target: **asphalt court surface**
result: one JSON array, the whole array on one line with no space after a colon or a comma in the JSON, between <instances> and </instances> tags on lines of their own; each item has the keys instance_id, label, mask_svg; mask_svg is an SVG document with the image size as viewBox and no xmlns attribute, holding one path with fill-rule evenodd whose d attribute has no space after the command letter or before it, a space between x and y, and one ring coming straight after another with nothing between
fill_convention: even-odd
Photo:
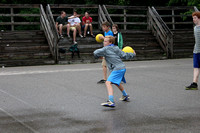
<instances>
[{"instance_id":1,"label":"asphalt court surface","mask_svg":"<svg viewBox=\"0 0 200 133\"><path fill-rule=\"evenodd\" d=\"M123 94L114 86L114 99L117 106L113 109L103 107L99 104L107 100L107 92L104 84L96 84L102 77L101 63L91 64L61 65L37 66L0 68L0 130L1 133L81 133L131 133L199 133L200 129L200 94L199 90L195 91L189 91L185 90L185 86L191 83L193 74L192 59L165 60L125 62L127 70L125 77L128 83L123 84L127 92L131 98L131 102L123 102L118 100Z\"/></svg>"}]
</instances>

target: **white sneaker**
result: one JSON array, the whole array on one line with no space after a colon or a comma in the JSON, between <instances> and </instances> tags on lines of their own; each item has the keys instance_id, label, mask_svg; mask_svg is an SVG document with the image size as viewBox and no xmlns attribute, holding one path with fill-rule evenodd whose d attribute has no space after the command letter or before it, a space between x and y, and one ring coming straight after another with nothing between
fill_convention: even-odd
<instances>
[{"instance_id":1,"label":"white sneaker","mask_svg":"<svg viewBox=\"0 0 200 133\"><path fill-rule=\"evenodd\" d=\"M63 35L60 35L60 38L64 38Z\"/></svg>"},{"instance_id":2,"label":"white sneaker","mask_svg":"<svg viewBox=\"0 0 200 133\"><path fill-rule=\"evenodd\" d=\"M129 95L125 96L121 95L123 96L118 100L124 101L128 101L126 102L130 101L130 99Z\"/></svg>"},{"instance_id":3,"label":"white sneaker","mask_svg":"<svg viewBox=\"0 0 200 133\"><path fill-rule=\"evenodd\" d=\"M101 105L106 107L110 107L114 108L115 107L115 103L109 100L109 101L106 102L101 104Z\"/></svg>"},{"instance_id":4,"label":"white sneaker","mask_svg":"<svg viewBox=\"0 0 200 133\"><path fill-rule=\"evenodd\" d=\"M82 38L84 37L80 34L78 35Z\"/></svg>"},{"instance_id":5,"label":"white sneaker","mask_svg":"<svg viewBox=\"0 0 200 133\"><path fill-rule=\"evenodd\" d=\"M76 40L75 42L74 40L74 44L77 44Z\"/></svg>"}]
</instances>

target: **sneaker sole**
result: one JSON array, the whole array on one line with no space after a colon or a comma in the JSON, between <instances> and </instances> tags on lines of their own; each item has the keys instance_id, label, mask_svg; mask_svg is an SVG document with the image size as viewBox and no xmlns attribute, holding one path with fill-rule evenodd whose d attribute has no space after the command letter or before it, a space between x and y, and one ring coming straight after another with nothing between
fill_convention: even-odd
<instances>
[{"instance_id":1,"label":"sneaker sole","mask_svg":"<svg viewBox=\"0 0 200 133\"><path fill-rule=\"evenodd\" d=\"M129 97L125 99L123 99L119 98L120 102L121 101L129 102L130 101L130 97Z\"/></svg>"},{"instance_id":2,"label":"sneaker sole","mask_svg":"<svg viewBox=\"0 0 200 133\"><path fill-rule=\"evenodd\" d=\"M101 106L113 108L116 106L103 105Z\"/></svg>"},{"instance_id":3,"label":"sneaker sole","mask_svg":"<svg viewBox=\"0 0 200 133\"><path fill-rule=\"evenodd\" d=\"M186 90L198 90L198 88L186 88Z\"/></svg>"},{"instance_id":4,"label":"sneaker sole","mask_svg":"<svg viewBox=\"0 0 200 133\"><path fill-rule=\"evenodd\" d=\"M130 102L130 99L126 100L119 99L120 101L129 102Z\"/></svg>"}]
</instances>

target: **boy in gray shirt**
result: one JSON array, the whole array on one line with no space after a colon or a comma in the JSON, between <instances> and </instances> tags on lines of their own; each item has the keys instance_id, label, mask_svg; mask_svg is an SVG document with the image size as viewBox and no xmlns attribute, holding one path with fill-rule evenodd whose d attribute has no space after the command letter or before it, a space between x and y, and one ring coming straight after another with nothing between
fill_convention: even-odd
<instances>
[{"instance_id":1,"label":"boy in gray shirt","mask_svg":"<svg viewBox=\"0 0 200 133\"><path fill-rule=\"evenodd\" d=\"M115 84L121 91L123 95L120 99L120 100L125 101L129 101L129 97L126 92L124 88L121 83L122 80L125 84L126 82L125 77L124 77L126 70L125 66L121 59L121 58L126 59L130 59L132 58L137 54L133 53L126 53L120 50L119 47L114 45L115 41L115 38L111 36L106 36L104 39L104 47L96 50L95 49L94 54L95 58L101 58L105 57L106 62L109 70L111 72L105 84L106 84L107 89L109 97L109 101L101 104L102 106L111 107L115 107L114 99L113 94L113 88L111 84Z\"/></svg>"},{"instance_id":2,"label":"boy in gray shirt","mask_svg":"<svg viewBox=\"0 0 200 133\"><path fill-rule=\"evenodd\" d=\"M193 54L193 65L194 69L193 76L193 83L190 83L192 84L188 86L187 85L186 90L198 90L198 84L197 86L200 70L200 12L194 12L192 15L194 24L195 24L194 30L195 44Z\"/></svg>"}]
</instances>

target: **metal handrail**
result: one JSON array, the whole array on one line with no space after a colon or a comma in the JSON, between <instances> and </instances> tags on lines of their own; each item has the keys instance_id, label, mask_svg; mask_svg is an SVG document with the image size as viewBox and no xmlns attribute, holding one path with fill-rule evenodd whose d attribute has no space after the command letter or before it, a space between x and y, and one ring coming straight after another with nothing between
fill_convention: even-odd
<instances>
[{"instance_id":1,"label":"metal handrail","mask_svg":"<svg viewBox=\"0 0 200 133\"><path fill-rule=\"evenodd\" d=\"M105 15L101 6L100 4L99 6L98 12L99 18L99 23L98 21L99 25L99 29L101 29L101 26L103 22L108 21Z\"/></svg>"},{"instance_id":2,"label":"metal handrail","mask_svg":"<svg viewBox=\"0 0 200 133\"><path fill-rule=\"evenodd\" d=\"M199 12L198 8L195 6L194 7L194 11Z\"/></svg>"},{"instance_id":3,"label":"metal handrail","mask_svg":"<svg viewBox=\"0 0 200 133\"><path fill-rule=\"evenodd\" d=\"M109 14L105 5L103 5L102 8L103 9L105 14L106 14L107 18L112 25L114 24L114 23L111 18Z\"/></svg>"},{"instance_id":4,"label":"metal handrail","mask_svg":"<svg viewBox=\"0 0 200 133\"><path fill-rule=\"evenodd\" d=\"M48 20L50 24L51 30L54 32L52 34L54 35L52 39L53 39L54 50L55 54L55 60L57 64L58 62L58 45L59 35L57 31L55 22L53 16L49 3L46 7L46 12Z\"/></svg>"},{"instance_id":5,"label":"metal handrail","mask_svg":"<svg viewBox=\"0 0 200 133\"><path fill-rule=\"evenodd\" d=\"M166 53L168 58L173 58L173 34L166 24L162 19L154 7L148 7L148 11L149 15L148 14L149 19L150 23L149 21L150 26L148 27L152 27L152 31L153 31L156 37L156 38L163 49Z\"/></svg>"},{"instance_id":6,"label":"metal handrail","mask_svg":"<svg viewBox=\"0 0 200 133\"><path fill-rule=\"evenodd\" d=\"M47 40L50 48L50 51L55 61L56 61L56 54L55 49L56 49L53 42L53 37L54 37L52 29L51 29L49 21L48 21L46 13L45 14L44 9L41 3L40 5L40 17L41 15L40 20L40 22L45 34Z\"/></svg>"}]
</instances>

